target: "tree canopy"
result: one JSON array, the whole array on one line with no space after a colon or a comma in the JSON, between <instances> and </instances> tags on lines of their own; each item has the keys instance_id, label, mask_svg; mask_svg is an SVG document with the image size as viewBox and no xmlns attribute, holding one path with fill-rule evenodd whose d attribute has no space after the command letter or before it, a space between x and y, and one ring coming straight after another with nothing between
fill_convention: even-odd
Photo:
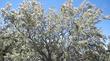
<instances>
[{"instance_id":1,"label":"tree canopy","mask_svg":"<svg viewBox=\"0 0 110 61\"><path fill-rule=\"evenodd\" d=\"M18 10L14 10L11 8L11 4L9 3L3 8L1 10L1 18L5 23L4 27L1 29L0 30L0 61L110 61L110 44L106 45L105 43L106 37L100 29L95 26L98 23L104 20L105 19L109 19L109 16L104 16L103 13L100 8L95 7L94 5L89 2L90 1L85 0L81 3L79 7L74 7L73 2L72 0L67 0L61 7L59 11L57 11L53 8L50 8L46 13L45 11L42 7L42 5L35 0L24 0L19 7Z\"/></svg>"}]
</instances>

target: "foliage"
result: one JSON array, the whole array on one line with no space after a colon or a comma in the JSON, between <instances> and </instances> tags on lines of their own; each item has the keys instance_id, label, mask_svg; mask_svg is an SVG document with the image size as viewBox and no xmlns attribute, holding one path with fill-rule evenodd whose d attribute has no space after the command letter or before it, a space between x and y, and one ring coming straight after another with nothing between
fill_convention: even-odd
<instances>
[{"instance_id":1,"label":"foliage","mask_svg":"<svg viewBox=\"0 0 110 61\"><path fill-rule=\"evenodd\" d=\"M73 4L72 0L67 0L65 4L63 4L60 11L58 12L51 8L47 11L49 12L44 12L44 10L40 4L34 0L26 0L21 3L19 10L11 10L11 4L7 4L5 8L1 9L1 15L6 25L0 32L0 61L110 61L110 54L109 47L106 47L105 43L103 42L107 39L106 38L99 29L94 26L99 22L100 22L105 18L103 15L101 10L88 2L88 1L85 0L79 7L75 8L72 4Z\"/></svg>"}]
</instances>

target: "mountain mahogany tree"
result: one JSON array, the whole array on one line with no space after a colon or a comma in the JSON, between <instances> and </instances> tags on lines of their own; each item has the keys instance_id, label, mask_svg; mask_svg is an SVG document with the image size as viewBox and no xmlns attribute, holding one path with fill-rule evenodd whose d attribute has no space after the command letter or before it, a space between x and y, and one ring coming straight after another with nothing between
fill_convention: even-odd
<instances>
[{"instance_id":1,"label":"mountain mahogany tree","mask_svg":"<svg viewBox=\"0 0 110 61\"><path fill-rule=\"evenodd\" d=\"M51 8L46 12L38 2L34 0L24 0L20 5L18 9L19 10L14 10L11 8L11 4L9 3L3 8L1 10L1 21L2 19L5 25L0 30L0 61L110 61L110 57L109 50L105 49L107 48L104 41L106 40L106 37L102 34L101 30L96 27L95 25L105 19L109 19L107 15L107 17L103 16L102 11L98 8L93 5L87 1L83 1L79 7L74 7L73 2L72 0L67 0L66 3L63 4L58 12Z\"/></svg>"}]
</instances>

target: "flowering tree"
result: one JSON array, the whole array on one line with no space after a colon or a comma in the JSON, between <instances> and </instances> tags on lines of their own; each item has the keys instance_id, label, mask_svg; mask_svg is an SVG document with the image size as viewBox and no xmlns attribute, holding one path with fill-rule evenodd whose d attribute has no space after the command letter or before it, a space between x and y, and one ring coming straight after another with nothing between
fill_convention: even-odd
<instances>
[{"instance_id":1,"label":"flowering tree","mask_svg":"<svg viewBox=\"0 0 110 61\"><path fill-rule=\"evenodd\" d=\"M34 0L25 0L20 6L19 10L11 10L11 4L7 4L5 8L1 9L1 16L4 21L6 25L5 26L0 32L0 61L109 61L109 59L108 59L110 55L105 48L107 48L104 42L106 38L105 37L100 30L101 29L96 28L95 24L96 24L104 19L109 19L109 17L105 17L102 15L102 11L98 8L91 4L87 1L82 2L82 3L79 7L75 8L72 4L72 0L67 0L65 4L63 4L60 11L58 12L51 8L45 14L44 10L40 4Z\"/></svg>"}]
</instances>

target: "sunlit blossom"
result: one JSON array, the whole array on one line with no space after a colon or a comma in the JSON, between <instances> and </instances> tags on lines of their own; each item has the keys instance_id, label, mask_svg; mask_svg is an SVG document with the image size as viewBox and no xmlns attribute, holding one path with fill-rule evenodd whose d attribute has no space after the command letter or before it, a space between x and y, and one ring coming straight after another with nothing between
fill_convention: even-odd
<instances>
[{"instance_id":1,"label":"sunlit blossom","mask_svg":"<svg viewBox=\"0 0 110 61\"><path fill-rule=\"evenodd\" d=\"M9 10L11 8L12 4L11 3L7 3L5 7L6 10Z\"/></svg>"}]
</instances>

